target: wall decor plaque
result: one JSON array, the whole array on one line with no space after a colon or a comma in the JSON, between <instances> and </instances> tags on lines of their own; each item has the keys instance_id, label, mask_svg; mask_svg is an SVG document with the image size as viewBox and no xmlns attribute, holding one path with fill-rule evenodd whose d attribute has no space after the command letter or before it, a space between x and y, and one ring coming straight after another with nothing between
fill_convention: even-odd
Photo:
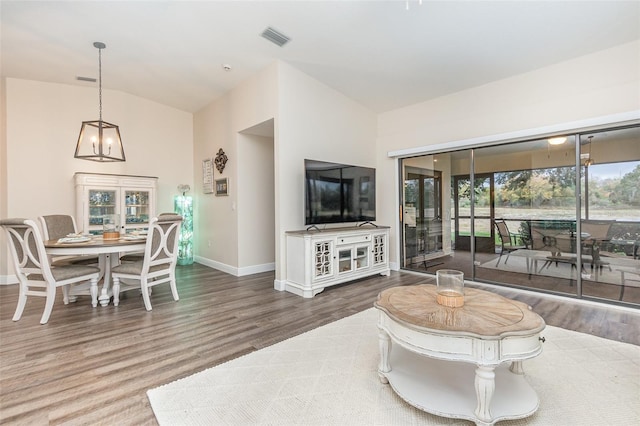
<instances>
[{"instance_id":1,"label":"wall decor plaque","mask_svg":"<svg viewBox=\"0 0 640 426\"><path fill-rule=\"evenodd\" d=\"M221 173L222 173L228 160L228 158L224 152L222 148L220 148L215 158L215 163L217 170Z\"/></svg>"}]
</instances>

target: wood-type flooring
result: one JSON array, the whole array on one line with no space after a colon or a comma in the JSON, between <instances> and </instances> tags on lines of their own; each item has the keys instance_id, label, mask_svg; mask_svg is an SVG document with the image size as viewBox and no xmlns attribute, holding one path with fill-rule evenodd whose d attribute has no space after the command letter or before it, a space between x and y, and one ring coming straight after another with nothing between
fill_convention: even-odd
<instances>
[{"instance_id":1,"label":"wood-type flooring","mask_svg":"<svg viewBox=\"0 0 640 426\"><path fill-rule=\"evenodd\" d=\"M153 312L146 312L138 290L123 293L119 307L109 306L92 308L88 297L79 297L76 303L64 306L60 290L48 325L39 325L45 299L30 298L21 321L11 321L17 300L17 285L0 286L0 424L7 425L114 425L157 425L146 395L147 390L189 375L372 307L378 293L387 288L433 282L432 277L406 272L392 272L390 277L377 276L329 288L309 300L273 289L274 273L270 272L241 277L237 277L197 264L177 267L180 302L173 301L168 285L154 287L152 297ZM639 345L640 312L494 287L489 290L528 303L548 324Z\"/></svg>"}]
</instances>

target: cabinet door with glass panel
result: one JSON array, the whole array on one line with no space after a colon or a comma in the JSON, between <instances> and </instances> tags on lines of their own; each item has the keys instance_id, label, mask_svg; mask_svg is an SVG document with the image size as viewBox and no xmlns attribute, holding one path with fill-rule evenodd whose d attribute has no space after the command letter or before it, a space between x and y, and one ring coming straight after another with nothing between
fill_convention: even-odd
<instances>
[{"instance_id":1,"label":"cabinet door with glass panel","mask_svg":"<svg viewBox=\"0 0 640 426\"><path fill-rule=\"evenodd\" d=\"M119 202L119 190L111 188L87 188L88 216L88 225L83 226L82 232L94 234L101 234L103 229L103 218L107 216L118 214L120 209Z\"/></svg>"},{"instance_id":2,"label":"cabinet door with glass panel","mask_svg":"<svg viewBox=\"0 0 640 426\"><path fill-rule=\"evenodd\" d=\"M341 274L348 273L369 268L370 264L370 258L371 246L370 242L365 244L344 246L338 248L338 273Z\"/></svg>"},{"instance_id":3,"label":"cabinet door with glass panel","mask_svg":"<svg viewBox=\"0 0 640 426\"><path fill-rule=\"evenodd\" d=\"M152 209L151 205L152 205L153 194L148 190L130 189L123 189L124 201L124 227L127 232L133 229L138 229L142 228L146 229L148 225Z\"/></svg>"}]
</instances>

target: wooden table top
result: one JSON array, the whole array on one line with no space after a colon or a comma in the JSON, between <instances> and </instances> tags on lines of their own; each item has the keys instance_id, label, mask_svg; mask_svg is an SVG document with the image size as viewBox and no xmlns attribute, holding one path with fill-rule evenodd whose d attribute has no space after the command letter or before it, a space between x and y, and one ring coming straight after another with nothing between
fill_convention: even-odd
<instances>
[{"instance_id":1,"label":"wooden table top","mask_svg":"<svg viewBox=\"0 0 640 426\"><path fill-rule=\"evenodd\" d=\"M476 335L486 337L502 337L506 334L522 334L541 331L545 328L545 321L526 304L486 291L465 287L465 301L463 307L451 308L440 305L436 302L436 286L428 284L396 287L382 291L373 306L383 311L393 319L403 322L412 326L435 331L450 332Z\"/></svg>"},{"instance_id":2,"label":"wooden table top","mask_svg":"<svg viewBox=\"0 0 640 426\"><path fill-rule=\"evenodd\" d=\"M112 246L120 246L141 245L146 244L146 238L128 239L123 238L108 240L106 240L100 237L92 237L89 241L67 242L59 242L59 240L48 240L44 241L45 248L68 248L89 247Z\"/></svg>"}]
</instances>

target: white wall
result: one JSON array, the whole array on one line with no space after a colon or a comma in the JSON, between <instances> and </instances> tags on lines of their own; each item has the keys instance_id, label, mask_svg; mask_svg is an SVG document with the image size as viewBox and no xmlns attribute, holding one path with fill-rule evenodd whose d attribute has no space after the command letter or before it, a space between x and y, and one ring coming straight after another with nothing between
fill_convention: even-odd
<instances>
[{"instance_id":1,"label":"white wall","mask_svg":"<svg viewBox=\"0 0 640 426\"><path fill-rule=\"evenodd\" d=\"M350 99L285 63L276 62L255 78L248 81L196 114L194 122L195 148L195 168L205 157L211 157L222 147L230 159L223 176L229 176L232 183L230 197L218 197L202 194L202 187L198 184L196 253L200 262L234 274L275 261L277 283L284 278L286 252L284 231L304 229L304 159L309 158L375 167L376 115ZM274 117L275 129L273 142L274 158L275 259L264 258L269 240L263 236L256 240L257 229L249 223L255 211L252 195L251 181L260 176L260 169L249 166L256 160L249 158L251 149L245 135L237 135L242 131ZM256 155L268 156L256 150Z\"/></svg>"},{"instance_id":2,"label":"white wall","mask_svg":"<svg viewBox=\"0 0 640 426\"><path fill-rule=\"evenodd\" d=\"M285 280L286 262L285 231L304 229L304 158L310 159L351 164L372 167L376 167L376 115L366 108L287 64L281 64L279 76L279 130L276 143L276 155L278 163L276 170L277 193L276 206L279 223L276 228L278 238L277 249L276 286L282 286L281 280ZM376 199L378 209L388 201L384 194L378 190Z\"/></svg>"},{"instance_id":3,"label":"white wall","mask_svg":"<svg viewBox=\"0 0 640 426\"><path fill-rule=\"evenodd\" d=\"M8 193L6 160L7 156L6 131L2 130L0 134L0 218L7 217L7 193ZM9 278L8 275L10 270L14 270L9 265L9 260L8 249L5 232L0 232L0 285L14 282L13 277ZM0 129L6 129L6 80L3 78L0 79Z\"/></svg>"},{"instance_id":4,"label":"white wall","mask_svg":"<svg viewBox=\"0 0 640 426\"><path fill-rule=\"evenodd\" d=\"M238 198L237 206L239 227L241 231L238 235L238 265L241 275L275 269L275 205L274 138L245 134L238 134L238 174L237 178Z\"/></svg>"},{"instance_id":5,"label":"white wall","mask_svg":"<svg viewBox=\"0 0 640 426\"><path fill-rule=\"evenodd\" d=\"M75 172L86 172L157 176L159 186L157 201L158 212L173 211L173 196L178 194L177 186L183 183L193 186L193 129L192 114L120 92L103 89L103 119L120 126L126 158L124 163L100 163L72 158L82 121L98 119L97 88L76 86L8 78L6 82L6 156L1 159L2 170L7 174L6 197L6 211L1 211L3 217L19 217L34 218L46 214L75 214L75 200L73 178ZM6 275L8 271L2 270L0 275Z\"/></svg>"},{"instance_id":6,"label":"white wall","mask_svg":"<svg viewBox=\"0 0 640 426\"><path fill-rule=\"evenodd\" d=\"M378 171L379 193L389 201L397 192L397 160L388 157L387 152L453 142L532 129L531 134L535 134L535 129L610 115L640 110L640 40L537 70L379 115L378 126ZM380 222L392 224L391 241L398 241L397 198L395 204L391 202L383 204L379 210ZM393 263L398 261L397 245L392 244L391 258Z\"/></svg>"},{"instance_id":7,"label":"white wall","mask_svg":"<svg viewBox=\"0 0 640 426\"><path fill-rule=\"evenodd\" d=\"M248 202L241 203L240 191L247 188L240 184L239 171L243 171L242 181L258 179L260 175L253 176L247 167L240 167L239 162L249 154L239 150L239 141L247 136L239 133L253 126L275 118L277 131L277 71L278 67L276 62L194 115L194 165L196 184L194 211L194 249L197 261L235 275L240 275L244 272L239 267L254 266L244 263L248 259L254 259L250 262L274 263L273 255L269 262L256 258L253 253L266 252L261 246L243 246L243 264L240 263L240 241L250 241L254 231L249 227L239 226L239 213L244 222L249 214L244 209L252 211L254 207ZM229 178L230 191L229 196L220 197L213 194L204 194L202 184L202 161L207 158L214 158L219 149L223 149L229 159L223 173L214 170L214 179L225 177ZM262 237L264 245L269 237ZM273 222L269 232L273 235Z\"/></svg>"}]
</instances>

